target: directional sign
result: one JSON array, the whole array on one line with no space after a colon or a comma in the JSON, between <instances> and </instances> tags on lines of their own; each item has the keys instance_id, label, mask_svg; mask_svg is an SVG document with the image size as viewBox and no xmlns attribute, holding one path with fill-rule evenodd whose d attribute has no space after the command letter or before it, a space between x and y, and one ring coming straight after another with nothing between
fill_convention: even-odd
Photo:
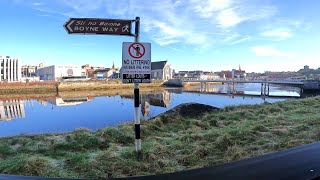
<instances>
[{"instance_id":1,"label":"directional sign","mask_svg":"<svg viewBox=\"0 0 320 180\"><path fill-rule=\"evenodd\" d=\"M134 22L134 20L128 20L110 19L106 19L86 18L70 18L64 25L64 27L69 34L92 34L113 35L123 35L133 36L135 35L131 33L132 26L132 22Z\"/></svg>"},{"instance_id":2,"label":"directional sign","mask_svg":"<svg viewBox=\"0 0 320 180\"><path fill-rule=\"evenodd\" d=\"M122 67L121 71L122 75L122 82L125 83L150 83L151 81L151 43L126 42L124 42L122 48Z\"/></svg>"}]
</instances>

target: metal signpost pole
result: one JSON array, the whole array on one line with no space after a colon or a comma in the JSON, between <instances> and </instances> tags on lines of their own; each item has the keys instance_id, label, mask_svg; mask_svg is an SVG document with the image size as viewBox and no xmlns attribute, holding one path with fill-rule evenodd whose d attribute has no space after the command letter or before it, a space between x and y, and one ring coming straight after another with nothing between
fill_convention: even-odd
<instances>
[{"instance_id":1,"label":"metal signpost pole","mask_svg":"<svg viewBox=\"0 0 320 180\"><path fill-rule=\"evenodd\" d=\"M134 82L134 112L135 130L135 146L136 152L140 152L141 150L141 145L140 128L140 110L139 112L140 104L139 87L139 83ZM139 42L140 24L140 17L136 17L135 24L135 42Z\"/></svg>"},{"instance_id":2,"label":"metal signpost pole","mask_svg":"<svg viewBox=\"0 0 320 180\"><path fill-rule=\"evenodd\" d=\"M123 44L123 56L127 58L122 60L123 65L131 60L132 62L141 61L141 58L145 55L146 51L148 52L146 56L150 59L150 63L142 65L138 64L137 68L134 74L130 70L131 66L135 68L135 64L123 66L123 68L127 74L123 74L123 83L130 83L134 82L134 110L135 132L135 143L136 151L139 152L141 151L140 124L140 105L139 86L139 82L148 82L151 74L145 72L140 74L141 70L146 69L151 69L151 43L139 43L140 23L140 17L136 17L135 20L110 19L92 18L70 18L64 25L65 30L70 34L81 34L88 35L86 34L103 35L116 35L135 36L135 43ZM133 21L135 21L135 34L131 34L132 24ZM130 49L138 54L135 55L131 55ZM125 44L129 47L124 46ZM130 68L127 67L130 66Z\"/></svg>"}]
</instances>

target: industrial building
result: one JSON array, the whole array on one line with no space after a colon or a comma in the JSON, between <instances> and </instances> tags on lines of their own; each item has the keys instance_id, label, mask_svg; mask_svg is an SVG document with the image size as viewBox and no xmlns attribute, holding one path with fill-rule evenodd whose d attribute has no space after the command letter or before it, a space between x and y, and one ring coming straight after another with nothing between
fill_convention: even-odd
<instances>
[{"instance_id":1,"label":"industrial building","mask_svg":"<svg viewBox=\"0 0 320 180\"><path fill-rule=\"evenodd\" d=\"M16 82L20 81L21 77L21 67L20 63L22 63L16 58L12 58L9 56L1 56L0 54L0 82Z\"/></svg>"},{"instance_id":2,"label":"industrial building","mask_svg":"<svg viewBox=\"0 0 320 180\"><path fill-rule=\"evenodd\" d=\"M78 77L82 76L82 70L81 66L69 65L51 65L53 66L49 66L41 68L37 70L37 74L40 78L40 80L49 81L59 81L64 77Z\"/></svg>"}]
</instances>

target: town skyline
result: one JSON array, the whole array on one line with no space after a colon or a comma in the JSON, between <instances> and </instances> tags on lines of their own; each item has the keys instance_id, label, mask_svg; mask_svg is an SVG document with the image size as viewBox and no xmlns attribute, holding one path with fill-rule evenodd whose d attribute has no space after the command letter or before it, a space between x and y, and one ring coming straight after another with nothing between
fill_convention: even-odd
<instances>
[{"instance_id":1,"label":"town skyline","mask_svg":"<svg viewBox=\"0 0 320 180\"><path fill-rule=\"evenodd\" d=\"M237 2L233 0L202 0L177 1L171 0L142 2L137 0L137 4L145 4L140 7L130 1L109 2L102 0L92 3L88 0L74 1L57 0L53 1L20 0L12 1L5 0L0 2L0 6L5 8L0 13L1 17L0 22L8 27L0 30L2 41L0 54L18 58L27 64L36 64L41 62L47 65L56 64L93 64L97 66L106 66L113 62L116 66L121 67L121 60L122 42L134 41L132 37L107 36L94 36L68 35L63 28L63 24L71 17L95 17L133 19L137 16L141 16L141 42L152 42L152 61L168 60L176 71L193 70L216 71L236 69L239 65L248 72L283 71L296 71L307 65L314 69L319 68L319 48L314 44L320 40L317 31L319 24L316 19L318 2L285 1L281 2L270 0L259 2L255 0ZM9 27L13 31L8 31Z\"/></svg>"},{"instance_id":2,"label":"town skyline","mask_svg":"<svg viewBox=\"0 0 320 180\"><path fill-rule=\"evenodd\" d=\"M176 71L174 72L185 71L204 71L213 72L228 71L232 71L232 69L239 70L244 70L248 73L256 73L275 72L297 72L302 69L303 69L303 67L307 66L311 69L316 69L314 70L320 69L320 65L317 67L313 68L306 64L298 69L285 71L286 70L278 71L266 70L262 72L254 71L247 71L245 67L243 68L240 63L238 66L234 66L234 68L228 69L213 70L193 69L177 69L171 64L169 60L164 60L167 61L172 65L172 70ZM113 61L112 64L108 63L109 64L103 64L99 65L87 63L85 64L72 64L68 63L62 64L46 64L42 62L38 63L33 63L35 64L29 63L25 63L23 60L22 62L22 66L37 66L41 65L45 66L60 65L76 65L83 66L88 65L94 67L108 68L112 68L113 66L116 68L121 68L121 65L116 65ZM151 61L154 62L159 62L157 61ZM14 57L13 57L11 58L16 58Z\"/></svg>"}]
</instances>

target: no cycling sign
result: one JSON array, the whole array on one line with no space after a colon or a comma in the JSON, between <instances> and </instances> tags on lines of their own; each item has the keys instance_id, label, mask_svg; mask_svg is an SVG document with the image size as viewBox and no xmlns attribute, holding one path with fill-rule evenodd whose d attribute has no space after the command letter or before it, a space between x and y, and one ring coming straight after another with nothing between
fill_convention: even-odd
<instances>
[{"instance_id":1,"label":"no cycling sign","mask_svg":"<svg viewBox=\"0 0 320 180\"><path fill-rule=\"evenodd\" d=\"M126 42L124 42L122 48L122 71L121 69L123 83L150 83L151 81L151 43Z\"/></svg>"}]
</instances>

